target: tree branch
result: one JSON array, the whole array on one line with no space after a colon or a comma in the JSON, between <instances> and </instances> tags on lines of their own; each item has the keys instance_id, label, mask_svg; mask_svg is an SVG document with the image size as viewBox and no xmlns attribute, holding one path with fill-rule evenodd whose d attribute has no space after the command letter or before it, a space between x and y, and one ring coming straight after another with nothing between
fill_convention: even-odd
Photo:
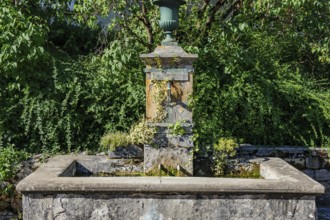
<instances>
[{"instance_id":1,"label":"tree branch","mask_svg":"<svg viewBox=\"0 0 330 220\"><path fill-rule=\"evenodd\" d=\"M198 12L198 17L201 19L205 13L206 10L209 5L210 1L211 0L204 0L203 4L199 11Z\"/></svg>"},{"instance_id":2,"label":"tree branch","mask_svg":"<svg viewBox=\"0 0 330 220\"><path fill-rule=\"evenodd\" d=\"M210 28L215 18L215 16L218 11L225 3L225 1L223 0L218 0L216 4L210 9L210 15L209 15L206 23L206 27L207 29Z\"/></svg>"},{"instance_id":3,"label":"tree branch","mask_svg":"<svg viewBox=\"0 0 330 220\"><path fill-rule=\"evenodd\" d=\"M125 28L130 34L134 36L134 40L135 39L143 45L147 47L150 52L152 51L153 47L153 45L141 39L140 36L139 36L127 25L126 20L124 20L124 24Z\"/></svg>"},{"instance_id":4,"label":"tree branch","mask_svg":"<svg viewBox=\"0 0 330 220\"><path fill-rule=\"evenodd\" d=\"M151 45L153 45L154 41L153 31L152 26L147 16L147 14L148 12L144 2L144 0L142 0L141 11L141 16L138 17L138 21L139 19L143 24L146 30L148 37L148 43Z\"/></svg>"},{"instance_id":5,"label":"tree branch","mask_svg":"<svg viewBox=\"0 0 330 220\"><path fill-rule=\"evenodd\" d=\"M222 20L226 20L230 18L231 17L235 16L241 7L243 3L243 0L236 0L228 9L223 15L221 19Z\"/></svg>"},{"instance_id":6,"label":"tree branch","mask_svg":"<svg viewBox=\"0 0 330 220\"><path fill-rule=\"evenodd\" d=\"M21 2L19 1L21 0L12 0L12 1L16 8L19 4Z\"/></svg>"},{"instance_id":7,"label":"tree branch","mask_svg":"<svg viewBox=\"0 0 330 220\"><path fill-rule=\"evenodd\" d=\"M215 5L211 8L209 10L209 15L206 22L204 29L205 30L201 33L200 37L207 38L213 22L214 22L216 14L225 3L225 0L218 0Z\"/></svg>"}]
</instances>

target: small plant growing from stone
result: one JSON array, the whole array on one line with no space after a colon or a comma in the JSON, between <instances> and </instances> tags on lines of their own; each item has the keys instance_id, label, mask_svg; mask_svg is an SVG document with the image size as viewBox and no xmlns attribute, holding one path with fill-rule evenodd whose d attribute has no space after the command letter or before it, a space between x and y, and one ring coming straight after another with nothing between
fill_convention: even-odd
<instances>
[{"instance_id":1,"label":"small plant growing from stone","mask_svg":"<svg viewBox=\"0 0 330 220\"><path fill-rule=\"evenodd\" d=\"M131 128L129 133L117 132L113 132L109 133L102 137L100 142L101 146L114 152L117 147L125 147L131 144L136 145L141 145L152 142L153 140L154 135L156 132L156 128L155 128L148 126L147 122L145 118L144 118L138 123L134 124Z\"/></svg>"},{"instance_id":2,"label":"small plant growing from stone","mask_svg":"<svg viewBox=\"0 0 330 220\"><path fill-rule=\"evenodd\" d=\"M214 176L221 176L225 175L225 172L229 164L229 157L232 157L236 155L236 150L238 146L238 144L234 139L230 138L220 138L216 144L214 146Z\"/></svg>"},{"instance_id":3,"label":"small plant growing from stone","mask_svg":"<svg viewBox=\"0 0 330 220\"><path fill-rule=\"evenodd\" d=\"M147 121L144 117L140 122L132 126L130 130L129 137L129 142L133 144L140 145L146 144L152 142L155 134L156 132L156 128L155 128L148 126Z\"/></svg>"},{"instance_id":4,"label":"small plant growing from stone","mask_svg":"<svg viewBox=\"0 0 330 220\"><path fill-rule=\"evenodd\" d=\"M111 132L113 133L109 133L102 137L101 140L100 144L105 148L111 150L109 151L114 151L117 147L126 146L129 144L128 134L121 132Z\"/></svg>"},{"instance_id":5,"label":"small plant growing from stone","mask_svg":"<svg viewBox=\"0 0 330 220\"><path fill-rule=\"evenodd\" d=\"M180 121L178 121L174 124L170 124L168 128L169 128L171 134L175 136L177 136L184 135L186 131L185 130Z\"/></svg>"}]
</instances>

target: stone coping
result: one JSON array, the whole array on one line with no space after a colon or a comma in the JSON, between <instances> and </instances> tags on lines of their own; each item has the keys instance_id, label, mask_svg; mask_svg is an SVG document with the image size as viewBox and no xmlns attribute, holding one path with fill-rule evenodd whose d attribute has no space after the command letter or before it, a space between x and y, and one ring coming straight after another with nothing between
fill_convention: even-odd
<instances>
[{"instance_id":1,"label":"stone coping","mask_svg":"<svg viewBox=\"0 0 330 220\"><path fill-rule=\"evenodd\" d=\"M36 192L48 193L47 192L91 192L132 192L155 193L226 193L249 194L259 193L268 194L292 194L315 195L323 194L325 190L323 186L284 161L278 158L267 158L257 159L260 164L260 173L264 179L223 178L207 177L59 177L69 166L76 161L84 165L84 163L90 163L97 164L99 160L103 163L110 159L105 156L82 156L66 155L64 156L56 156L48 161L48 163L44 164L37 170L19 183L15 189L23 193Z\"/></svg>"},{"instance_id":2,"label":"stone coping","mask_svg":"<svg viewBox=\"0 0 330 220\"><path fill-rule=\"evenodd\" d=\"M298 146L282 145L278 146L262 145L241 144L240 144L239 147L240 150L251 150L249 151L256 150L260 150L265 149L274 150L293 151L311 151L315 150L329 152L329 150L328 148L316 147Z\"/></svg>"},{"instance_id":3,"label":"stone coping","mask_svg":"<svg viewBox=\"0 0 330 220\"><path fill-rule=\"evenodd\" d=\"M193 60L198 58L198 55L196 54L191 54L187 53L183 50L181 46L157 46L154 52L147 54L142 54L141 53L140 58L144 59L157 58L173 58L175 57L183 59L193 59Z\"/></svg>"}]
</instances>

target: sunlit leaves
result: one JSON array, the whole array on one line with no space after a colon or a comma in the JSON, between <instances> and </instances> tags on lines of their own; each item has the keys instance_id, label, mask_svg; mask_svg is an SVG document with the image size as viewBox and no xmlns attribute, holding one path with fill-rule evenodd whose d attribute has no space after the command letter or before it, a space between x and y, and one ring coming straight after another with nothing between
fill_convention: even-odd
<instances>
[{"instance_id":1,"label":"sunlit leaves","mask_svg":"<svg viewBox=\"0 0 330 220\"><path fill-rule=\"evenodd\" d=\"M43 59L45 55L43 45L44 47L46 28L42 25L38 24L38 18L33 16L26 17L22 12L12 6L0 7L0 33L1 31L0 40L0 70L3 76L13 75L15 78L24 73L19 71L28 69L37 64L38 60Z\"/></svg>"},{"instance_id":2,"label":"sunlit leaves","mask_svg":"<svg viewBox=\"0 0 330 220\"><path fill-rule=\"evenodd\" d=\"M67 150L96 148L100 137L107 131L126 131L145 111L144 66L138 54L151 52L161 41L162 33L158 25L159 9L149 0L140 1L134 0L77 0L73 5L71 0L46 0L41 3L37 0L23 1L16 5L9 1L2 1L0 11L0 145L14 144L32 150ZM187 52L199 54L199 58L195 64L193 104L196 139L196 145L205 146L222 137L232 137L254 144L282 144L324 146L330 143L329 74L330 54L329 1L279 0L248 0L232 7L233 3L241 1L228 0L212 17L211 13L217 1L204 5L208 1L189 0L180 9L180 26L175 35L180 44ZM108 17L109 26L102 28L97 23L99 17ZM148 20L147 25L143 23L144 18Z\"/></svg>"}]
</instances>

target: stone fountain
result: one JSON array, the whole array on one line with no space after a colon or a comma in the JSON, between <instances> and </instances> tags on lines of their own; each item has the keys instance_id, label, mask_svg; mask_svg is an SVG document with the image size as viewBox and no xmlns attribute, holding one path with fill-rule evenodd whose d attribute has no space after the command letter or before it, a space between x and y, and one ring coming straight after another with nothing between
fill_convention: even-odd
<instances>
[{"instance_id":1,"label":"stone fountain","mask_svg":"<svg viewBox=\"0 0 330 220\"><path fill-rule=\"evenodd\" d=\"M161 13L160 25L164 30L165 38L153 53L141 55L146 64L146 116L150 126L156 127L158 131L153 142L144 146L144 168L129 161L111 159L105 156L56 156L18 184L16 189L23 194L23 218L28 220L49 219L146 219L298 219L317 219L316 212L315 197L324 193L324 187L279 158L259 158L253 162L260 164L260 174L262 178L256 179L244 179L204 177L193 177L193 170L192 113L189 107L189 98L192 94L193 82L193 62L197 59L197 55L186 53L173 38L173 32L178 26L178 10L184 0L155 0L154 3L160 7ZM184 174L179 177L154 176L97 177L93 174L111 172L120 163L130 172L137 171L151 172L156 169L175 169Z\"/></svg>"},{"instance_id":2,"label":"stone fountain","mask_svg":"<svg viewBox=\"0 0 330 220\"><path fill-rule=\"evenodd\" d=\"M165 37L160 46L157 47L153 53L148 54L144 54L140 56L146 63L146 67L145 71L146 75L146 117L149 122L149 126L156 127L158 131L154 138L154 142L144 146L144 169L146 173L152 170L159 166L172 169L180 169L189 176L193 176L193 163L192 112L189 106L189 101L193 91L193 63L199 56L186 53L178 44L173 37L173 32L178 26L179 21L178 18L179 5L186 3L182 0L155 0L154 3L160 7L161 20L159 22L160 26L164 31ZM182 133L179 135L172 131L171 126L175 126L182 128ZM163 100L159 100L159 93L165 93Z\"/></svg>"}]
</instances>

